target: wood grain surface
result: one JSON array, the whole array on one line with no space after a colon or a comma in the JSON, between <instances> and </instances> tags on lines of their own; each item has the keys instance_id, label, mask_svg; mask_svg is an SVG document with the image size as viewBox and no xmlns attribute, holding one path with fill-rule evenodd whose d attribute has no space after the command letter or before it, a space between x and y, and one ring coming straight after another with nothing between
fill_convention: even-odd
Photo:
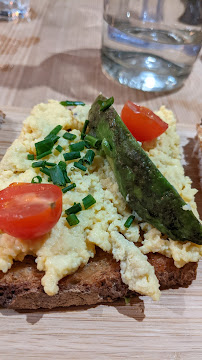
<instances>
[{"instance_id":1,"label":"wood grain surface","mask_svg":"<svg viewBox=\"0 0 202 360\"><path fill-rule=\"evenodd\" d=\"M107 96L114 96L117 109L128 99L147 106L154 110L163 104L174 111L177 117L179 131L183 144L185 171L193 179L193 185L199 189L198 161L194 154L195 137L195 125L202 117L202 55L199 55L192 72L182 88L177 91L169 93L145 93L127 88L108 79L102 72L100 56L103 0L31 0L30 20L13 23L0 22L0 107L7 115L5 122L0 125L0 157L4 154L7 148L19 133L23 119L29 112L31 107L40 102L45 102L51 98L61 100L65 99L80 100L91 103L100 91ZM70 359L96 359L100 360L111 359L124 360L132 359L155 360L202 360L202 264L200 262L197 279L188 289L183 289L164 291L159 302L154 302L146 297L135 298L127 307L122 300L113 305L101 305L88 308L72 308L65 310L22 312L0 309L0 360L21 359ZM202 216L201 194L197 194L197 202Z\"/></svg>"},{"instance_id":2,"label":"wood grain surface","mask_svg":"<svg viewBox=\"0 0 202 360\"><path fill-rule=\"evenodd\" d=\"M141 91L130 89L110 80L103 74L101 65L100 54L102 31L102 16L103 0L31 0L31 20L15 23L0 23L0 106L8 106L31 107L42 101L46 101L51 98L60 100L65 99L76 99L91 103L100 91L107 96L114 96L116 105L121 105L129 99L137 103L146 105L152 109L157 109L162 103L173 110L182 123L194 123L199 122L202 116L202 104L201 100L202 88L202 53L198 58L189 77L181 89L170 93L145 93Z\"/></svg>"},{"instance_id":3,"label":"wood grain surface","mask_svg":"<svg viewBox=\"0 0 202 360\"><path fill-rule=\"evenodd\" d=\"M189 288L163 291L159 302L155 302L147 297L134 298L129 305L125 305L124 299L119 301L112 305L101 305L89 307L72 307L68 309L58 309L51 311L42 311L28 312L0 309L0 360L21 359L67 359L71 360L76 359L86 360L91 359L106 360L110 359L123 360L133 359L156 360L197 360L202 358L201 342L202 338L202 263L200 261L197 278ZM19 134L23 119L29 114L29 109L4 107L6 118L0 129L0 158L5 153L6 149ZM194 154L195 138L195 126L188 124L179 124L178 129L184 154L183 160L186 172L194 180L194 184L199 190L198 161ZM198 208L202 209L201 196L198 202Z\"/></svg>"}]
</instances>

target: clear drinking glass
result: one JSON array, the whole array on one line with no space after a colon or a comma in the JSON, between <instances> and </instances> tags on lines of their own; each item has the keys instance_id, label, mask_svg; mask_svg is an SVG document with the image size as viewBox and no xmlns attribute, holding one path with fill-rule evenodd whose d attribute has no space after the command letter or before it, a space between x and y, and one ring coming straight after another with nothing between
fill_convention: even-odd
<instances>
[{"instance_id":1,"label":"clear drinking glass","mask_svg":"<svg viewBox=\"0 0 202 360\"><path fill-rule=\"evenodd\" d=\"M202 42L202 0L104 0L103 30L101 55L103 71L108 76L127 86L145 91L165 91L174 89L181 86L190 73L201 48Z\"/></svg>"},{"instance_id":2,"label":"clear drinking glass","mask_svg":"<svg viewBox=\"0 0 202 360\"><path fill-rule=\"evenodd\" d=\"M30 6L30 0L0 0L0 20L14 20L20 18L27 18L29 12Z\"/></svg>"}]
</instances>

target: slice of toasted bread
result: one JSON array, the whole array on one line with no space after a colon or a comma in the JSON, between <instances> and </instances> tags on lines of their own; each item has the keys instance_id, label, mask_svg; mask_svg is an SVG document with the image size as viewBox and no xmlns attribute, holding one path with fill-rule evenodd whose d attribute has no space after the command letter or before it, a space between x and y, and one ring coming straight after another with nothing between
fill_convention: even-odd
<instances>
[{"instance_id":1,"label":"slice of toasted bread","mask_svg":"<svg viewBox=\"0 0 202 360\"><path fill-rule=\"evenodd\" d=\"M119 263L114 260L111 255L106 253L98 248L94 259L91 259L87 265L81 268L75 273L64 278L59 283L59 294L50 297L45 293L41 284L41 279L44 273L38 271L33 257L26 257L23 262L15 262L12 268L6 274L0 273L0 305L8 308L17 309L30 309L64 307L75 305L89 305L107 302L112 302L123 297L137 294L131 292L121 279ZM175 267L173 259L168 258L160 254L149 253L148 258L149 262L154 266L156 275L159 280L162 289L181 287L188 287L196 277L197 263L189 263L180 269Z\"/></svg>"},{"instance_id":2,"label":"slice of toasted bread","mask_svg":"<svg viewBox=\"0 0 202 360\"><path fill-rule=\"evenodd\" d=\"M97 248L95 257L88 262L85 266L79 268L71 275L65 277L59 281L59 291L55 296L50 296L45 293L40 281L44 275L44 271L38 271L33 257L28 256L21 262L15 262L10 270L6 273L0 272L0 305L10 308L17 309L30 309L63 307L75 305L89 305L107 302L112 302L125 296L136 295L136 292L131 292L126 284L122 280L120 270L120 264L113 259L112 255ZM148 245L147 239L144 239L145 243L144 252L147 256L150 263L153 266L162 290L168 288L185 287L189 286L196 276L197 263L190 262L178 269L174 264L174 260L158 253L151 253L152 249ZM184 258L184 254L181 254L182 265L175 257L175 264L181 266L186 262L191 261L198 261L191 257ZM9 158L7 153L7 161L5 157L3 169L6 171ZM172 251L164 252L168 256L172 256ZM24 249L21 255L31 253ZM154 252L162 250L161 245L160 248L154 248ZM178 149L175 155L174 160L178 159ZM174 250L180 250L173 243ZM2 243L3 252L6 244ZM13 171L14 163L9 171ZM192 252L185 250L185 254ZM36 252L31 252L36 256ZM159 238L160 243L163 240ZM23 258L19 256L14 258ZM55 105L55 102L50 105Z\"/></svg>"}]
</instances>

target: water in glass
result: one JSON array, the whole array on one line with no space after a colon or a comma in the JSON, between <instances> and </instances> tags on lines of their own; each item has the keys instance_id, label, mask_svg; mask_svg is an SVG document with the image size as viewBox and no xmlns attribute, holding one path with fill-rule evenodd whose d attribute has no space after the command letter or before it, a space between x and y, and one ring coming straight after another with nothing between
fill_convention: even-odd
<instances>
[{"instance_id":1,"label":"water in glass","mask_svg":"<svg viewBox=\"0 0 202 360\"><path fill-rule=\"evenodd\" d=\"M170 26L164 23L163 0L161 0L161 7L158 7L153 14L149 13L148 4L150 0L140 0L139 3L142 2L142 10L138 16L136 10L132 11L123 6L124 1L121 1L122 7L122 14L119 7L118 15L110 12L110 8L104 13L103 28L102 61L103 69L106 74L123 84L128 86L146 91L154 91L171 90L180 86L188 76L200 50L202 41L202 30L199 15L194 21L193 13L190 20L185 11L181 16L181 22L185 13L184 23L180 23L180 16L178 19L178 27L174 26ZM176 3L181 0L175 0L175 7ZM172 0L168 0L171 6ZM188 21L193 23L186 24ZM147 8L144 7L147 2Z\"/></svg>"}]
</instances>

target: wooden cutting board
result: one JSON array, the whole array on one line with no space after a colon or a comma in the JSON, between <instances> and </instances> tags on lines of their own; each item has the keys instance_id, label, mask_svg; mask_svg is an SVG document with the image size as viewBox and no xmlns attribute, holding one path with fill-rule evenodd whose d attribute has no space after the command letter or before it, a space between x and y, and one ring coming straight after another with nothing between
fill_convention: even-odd
<instances>
[{"instance_id":1,"label":"wooden cutting board","mask_svg":"<svg viewBox=\"0 0 202 360\"><path fill-rule=\"evenodd\" d=\"M157 360L198 360L202 358L202 261L199 265L197 278L189 288L164 291L159 302L155 302L147 297L134 298L130 305L126 305L123 299L112 305L101 305L89 307L73 307L69 309L59 309L51 311L40 311L28 312L0 309L0 360L21 359L81 359L111 359L123 360L132 359ZM198 161L194 154L195 137L195 127L191 125L179 124L178 128L184 153L184 161L186 174L192 178L195 187L200 189L199 178ZM28 114L30 110L18 108L2 108L7 115L5 122L0 125L0 157L2 157L8 147L20 132L22 121ZM202 209L202 198L198 195L197 200L200 213Z\"/></svg>"}]
</instances>

